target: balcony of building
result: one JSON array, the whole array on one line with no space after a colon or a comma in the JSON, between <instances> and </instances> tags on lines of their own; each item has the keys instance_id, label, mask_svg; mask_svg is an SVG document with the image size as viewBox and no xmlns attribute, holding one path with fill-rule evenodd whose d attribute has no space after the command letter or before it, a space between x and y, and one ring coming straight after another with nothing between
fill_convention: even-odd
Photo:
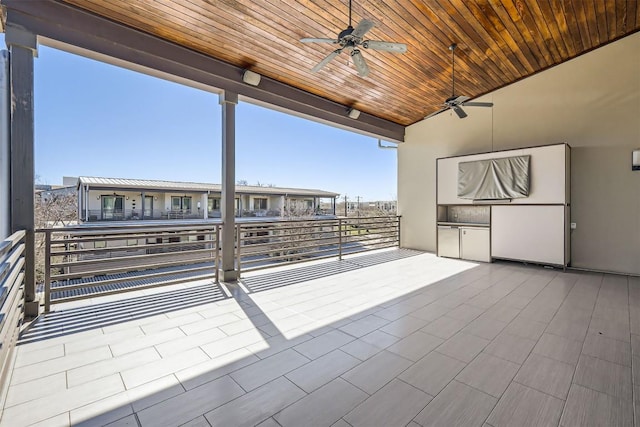
<instances>
[{"instance_id":1,"label":"balcony of building","mask_svg":"<svg viewBox=\"0 0 640 427\"><path fill-rule=\"evenodd\" d=\"M353 7L355 28L347 24L346 4L328 6L327 2L192 2L2 0L1 30L9 51L0 53L0 172L0 425L124 425L399 426L640 426L640 328L638 144L640 21L638 2L452 2L363 2ZM218 94L220 132L220 220L172 219L174 225L133 219L133 200L144 216L147 193L113 188L84 199L85 215L92 206L112 208L118 224L95 223L94 229L37 230L34 220L35 94L34 61L42 44ZM398 225L334 221L272 224L236 221L234 213L255 205L236 203L236 105L250 102L378 139L398 144ZM522 241L483 264L434 256L438 246L438 158L527 149L567 141L574 153L560 162L571 172L555 179L544 166L535 174L547 189L564 189L562 228L563 269L526 265L533 260L512 255L523 246L545 253L547 245ZM181 187L161 207L191 216L198 204L208 215L208 188L192 198ZM309 173L326 173L323 167L344 156L341 150L318 150ZM510 235L529 227L532 218L520 215L503 231ZM354 61L334 60L343 50L304 42L337 42L353 55ZM97 126L80 147L96 148ZM212 168L212 156L203 156L197 167ZM187 129L193 122L175 119L175 128ZM63 87L57 102L70 100ZM215 120L211 107L203 121ZM268 167L287 167L285 159Z\"/></svg>"},{"instance_id":2,"label":"balcony of building","mask_svg":"<svg viewBox=\"0 0 640 427\"><path fill-rule=\"evenodd\" d=\"M442 426L479 425L632 425L639 384L637 375L640 302L640 280L635 277L556 270L502 262L487 264L440 258L428 253L390 248L373 252L243 273L235 286L201 278L174 285L142 289L133 292L58 303L21 333L4 407L2 425L95 426L261 425Z\"/></svg>"}]
</instances>

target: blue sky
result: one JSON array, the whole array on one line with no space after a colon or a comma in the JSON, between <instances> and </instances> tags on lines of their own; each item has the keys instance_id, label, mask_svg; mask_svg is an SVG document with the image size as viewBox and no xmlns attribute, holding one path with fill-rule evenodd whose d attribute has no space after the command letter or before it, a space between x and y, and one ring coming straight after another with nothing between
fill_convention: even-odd
<instances>
[{"instance_id":1,"label":"blue sky","mask_svg":"<svg viewBox=\"0 0 640 427\"><path fill-rule=\"evenodd\" d=\"M220 183L221 179L221 121L217 95L187 87L53 49L41 46L35 64L36 146L36 173L41 183L60 184L63 176L96 176L155 179ZM348 195L351 200L360 195L364 200L387 200L396 198L396 150L379 150L375 139L242 102L237 107L236 160L236 180L246 180L250 185L258 183L289 187L316 188Z\"/></svg>"}]
</instances>

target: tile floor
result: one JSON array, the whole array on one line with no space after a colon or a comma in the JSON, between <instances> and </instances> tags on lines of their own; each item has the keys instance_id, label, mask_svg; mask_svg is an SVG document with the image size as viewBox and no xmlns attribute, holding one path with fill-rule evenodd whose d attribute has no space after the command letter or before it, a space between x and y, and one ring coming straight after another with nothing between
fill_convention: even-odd
<instances>
[{"instance_id":1,"label":"tile floor","mask_svg":"<svg viewBox=\"0 0 640 427\"><path fill-rule=\"evenodd\" d=\"M506 263L480 264L434 257L428 254L397 250L383 253L385 263L375 263L376 255L351 259L248 275L241 286L221 286L200 282L58 306L57 311L39 320L23 337L12 374L1 426L92 426L432 426L633 426L640 427L640 278L563 271Z\"/></svg>"}]
</instances>

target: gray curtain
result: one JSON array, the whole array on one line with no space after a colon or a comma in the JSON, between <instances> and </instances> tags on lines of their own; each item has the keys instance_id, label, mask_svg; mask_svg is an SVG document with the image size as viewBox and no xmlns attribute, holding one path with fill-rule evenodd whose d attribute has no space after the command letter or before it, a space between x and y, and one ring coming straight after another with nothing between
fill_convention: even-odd
<instances>
[{"instance_id":1,"label":"gray curtain","mask_svg":"<svg viewBox=\"0 0 640 427\"><path fill-rule=\"evenodd\" d=\"M465 162L460 162L458 169L458 190L457 194L459 198L478 200L500 200L529 197L529 177L530 155L522 156Z\"/></svg>"}]
</instances>

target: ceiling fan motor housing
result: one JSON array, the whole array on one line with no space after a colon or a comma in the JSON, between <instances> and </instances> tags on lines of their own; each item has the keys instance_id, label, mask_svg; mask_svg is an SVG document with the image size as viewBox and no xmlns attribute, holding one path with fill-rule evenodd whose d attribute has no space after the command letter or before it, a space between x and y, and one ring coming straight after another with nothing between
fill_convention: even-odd
<instances>
[{"instance_id":1,"label":"ceiling fan motor housing","mask_svg":"<svg viewBox=\"0 0 640 427\"><path fill-rule=\"evenodd\" d=\"M354 30L354 26L353 28L350 24L345 30L341 31L338 35L338 40L341 42L344 37L351 35Z\"/></svg>"}]
</instances>

